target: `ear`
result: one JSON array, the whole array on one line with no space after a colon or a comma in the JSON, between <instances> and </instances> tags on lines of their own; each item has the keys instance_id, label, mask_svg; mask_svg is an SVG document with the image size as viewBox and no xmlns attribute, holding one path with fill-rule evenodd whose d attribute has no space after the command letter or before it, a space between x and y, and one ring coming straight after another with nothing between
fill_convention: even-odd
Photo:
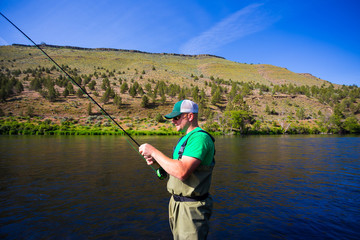
<instances>
[{"instance_id":1,"label":"ear","mask_svg":"<svg viewBox=\"0 0 360 240\"><path fill-rule=\"evenodd\" d=\"M192 113L188 113L188 119L190 122L193 121L194 117L194 114Z\"/></svg>"}]
</instances>

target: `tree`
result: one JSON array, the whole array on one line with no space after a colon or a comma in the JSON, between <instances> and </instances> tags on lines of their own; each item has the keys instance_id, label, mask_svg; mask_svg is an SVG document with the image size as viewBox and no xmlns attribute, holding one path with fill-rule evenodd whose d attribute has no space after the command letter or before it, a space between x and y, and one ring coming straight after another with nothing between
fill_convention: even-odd
<instances>
[{"instance_id":1,"label":"tree","mask_svg":"<svg viewBox=\"0 0 360 240\"><path fill-rule=\"evenodd\" d=\"M34 111L34 107L30 106L28 106L25 114L27 114L25 115L31 117L35 116Z\"/></svg>"},{"instance_id":2,"label":"tree","mask_svg":"<svg viewBox=\"0 0 360 240\"><path fill-rule=\"evenodd\" d=\"M306 119L305 111L304 108L300 107L300 108L296 110L296 115L298 118L298 119L302 120Z\"/></svg>"},{"instance_id":3,"label":"tree","mask_svg":"<svg viewBox=\"0 0 360 240\"><path fill-rule=\"evenodd\" d=\"M83 92L79 87L76 93L77 97L81 98L83 96Z\"/></svg>"},{"instance_id":4,"label":"tree","mask_svg":"<svg viewBox=\"0 0 360 240\"><path fill-rule=\"evenodd\" d=\"M80 85L82 84L82 80L79 76L75 76L77 77L74 77L74 81Z\"/></svg>"},{"instance_id":5,"label":"tree","mask_svg":"<svg viewBox=\"0 0 360 240\"><path fill-rule=\"evenodd\" d=\"M148 82L145 86L145 90L148 92L151 92L152 90L151 84L149 83Z\"/></svg>"},{"instance_id":6,"label":"tree","mask_svg":"<svg viewBox=\"0 0 360 240\"><path fill-rule=\"evenodd\" d=\"M271 113L271 111L269 106L267 104L265 110L265 111L269 116Z\"/></svg>"},{"instance_id":7,"label":"tree","mask_svg":"<svg viewBox=\"0 0 360 240\"><path fill-rule=\"evenodd\" d=\"M88 114L88 115L92 115L92 104L90 103L89 102L87 110Z\"/></svg>"},{"instance_id":8,"label":"tree","mask_svg":"<svg viewBox=\"0 0 360 240\"><path fill-rule=\"evenodd\" d=\"M342 120L344 119L344 115L343 114L340 110L340 109L339 105L336 105L334 109L334 113L330 116L329 123L330 127L330 131L334 133L342 133L343 129Z\"/></svg>"},{"instance_id":9,"label":"tree","mask_svg":"<svg viewBox=\"0 0 360 240\"><path fill-rule=\"evenodd\" d=\"M140 86L139 85L138 92L142 97L144 94L145 94L143 88Z\"/></svg>"},{"instance_id":10,"label":"tree","mask_svg":"<svg viewBox=\"0 0 360 240\"><path fill-rule=\"evenodd\" d=\"M232 84L231 90L228 95L228 98L230 101L234 99L237 94L238 90L237 84L238 83L234 82Z\"/></svg>"},{"instance_id":11,"label":"tree","mask_svg":"<svg viewBox=\"0 0 360 240\"><path fill-rule=\"evenodd\" d=\"M204 90L203 88L200 92L200 96L199 103L204 104L205 104L206 100L206 95Z\"/></svg>"},{"instance_id":12,"label":"tree","mask_svg":"<svg viewBox=\"0 0 360 240\"><path fill-rule=\"evenodd\" d=\"M69 81L66 87L67 91L68 89L69 94L74 94L75 92L73 86Z\"/></svg>"},{"instance_id":13,"label":"tree","mask_svg":"<svg viewBox=\"0 0 360 240\"><path fill-rule=\"evenodd\" d=\"M33 78L35 79L31 80L30 85L30 89L37 91L41 90L42 88L42 83L40 79L37 78Z\"/></svg>"},{"instance_id":14,"label":"tree","mask_svg":"<svg viewBox=\"0 0 360 240\"><path fill-rule=\"evenodd\" d=\"M168 95L172 97L175 97L176 96L179 91L180 93L180 86L175 84L170 84L169 89Z\"/></svg>"},{"instance_id":15,"label":"tree","mask_svg":"<svg viewBox=\"0 0 360 240\"><path fill-rule=\"evenodd\" d=\"M121 85L120 92L123 94L129 90L128 84L125 82Z\"/></svg>"},{"instance_id":16,"label":"tree","mask_svg":"<svg viewBox=\"0 0 360 240\"><path fill-rule=\"evenodd\" d=\"M54 84L49 83L47 86L47 90L41 90L40 92L42 96L51 102L54 102L59 95L59 93L55 90L54 85Z\"/></svg>"},{"instance_id":17,"label":"tree","mask_svg":"<svg viewBox=\"0 0 360 240\"><path fill-rule=\"evenodd\" d=\"M243 86L241 91L243 96L250 95L251 93L251 88L250 84L246 83L243 85Z\"/></svg>"},{"instance_id":18,"label":"tree","mask_svg":"<svg viewBox=\"0 0 360 240\"><path fill-rule=\"evenodd\" d=\"M15 85L15 92L17 93L21 93L24 89L24 88L21 82L19 81L17 81Z\"/></svg>"},{"instance_id":19,"label":"tree","mask_svg":"<svg viewBox=\"0 0 360 240\"><path fill-rule=\"evenodd\" d=\"M226 111L224 114L228 119L227 123L229 128L230 126L231 130L239 131L241 133L246 133L247 131L246 124L248 124L252 123L253 119L251 112L246 111L242 110L237 110L239 111Z\"/></svg>"},{"instance_id":20,"label":"tree","mask_svg":"<svg viewBox=\"0 0 360 240\"><path fill-rule=\"evenodd\" d=\"M164 95L160 97L162 98L160 100L162 104L165 104L166 102L166 96Z\"/></svg>"},{"instance_id":21,"label":"tree","mask_svg":"<svg viewBox=\"0 0 360 240\"><path fill-rule=\"evenodd\" d=\"M186 99L185 89L181 88L181 90L180 90L178 99L179 101L182 100Z\"/></svg>"},{"instance_id":22,"label":"tree","mask_svg":"<svg viewBox=\"0 0 360 240\"><path fill-rule=\"evenodd\" d=\"M92 80L89 84L88 86L90 90L94 90L95 89L96 81L94 80Z\"/></svg>"},{"instance_id":23,"label":"tree","mask_svg":"<svg viewBox=\"0 0 360 240\"><path fill-rule=\"evenodd\" d=\"M359 122L355 116L351 116L347 118L346 118L344 122L343 121L343 126L344 130L350 133L360 133L360 126Z\"/></svg>"},{"instance_id":24,"label":"tree","mask_svg":"<svg viewBox=\"0 0 360 240\"><path fill-rule=\"evenodd\" d=\"M5 101L8 96L7 92L5 88L1 88L0 91L0 99L1 101Z\"/></svg>"},{"instance_id":25,"label":"tree","mask_svg":"<svg viewBox=\"0 0 360 240\"><path fill-rule=\"evenodd\" d=\"M221 95L220 88L217 88L217 89L213 95L211 99L211 103L215 105L219 103L220 103L221 99Z\"/></svg>"},{"instance_id":26,"label":"tree","mask_svg":"<svg viewBox=\"0 0 360 240\"><path fill-rule=\"evenodd\" d=\"M147 108L149 105L149 100L147 96L145 94L142 98L141 107Z\"/></svg>"},{"instance_id":27,"label":"tree","mask_svg":"<svg viewBox=\"0 0 360 240\"><path fill-rule=\"evenodd\" d=\"M114 101L113 102L115 106L119 109L121 107L122 101L121 97L117 94L115 94Z\"/></svg>"},{"instance_id":28,"label":"tree","mask_svg":"<svg viewBox=\"0 0 360 240\"><path fill-rule=\"evenodd\" d=\"M133 87L134 87L137 92L138 90L140 86L140 85L136 80L133 85Z\"/></svg>"},{"instance_id":29,"label":"tree","mask_svg":"<svg viewBox=\"0 0 360 240\"><path fill-rule=\"evenodd\" d=\"M110 82L108 78L106 76L103 80L101 88L104 90L105 90L110 87Z\"/></svg>"},{"instance_id":30,"label":"tree","mask_svg":"<svg viewBox=\"0 0 360 240\"><path fill-rule=\"evenodd\" d=\"M165 82L164 81L160 81L158 82L157 83L155 89L157 92L158 93L159 93L161 97L165 95L167 87Z\"/></svg>"},{"instance_id":31,"label":"tree","mask_svg":"<svg viewBox=\"0 0 360 240\"><path fill-rule=\"evenodd\" d=\"M155 117L154 120L159 123L159 122L163 122L162 123L167 121L163 118L162 114L158 113Z\"/></svg>"},{"instance_id":32,"label":"tree","mask_svg":"<svg viewBox=\"0 0 360 240\"><path fill-rule=\"evenodd\" d=\"M114 98L115 96L116 95L114 90L110 87L109 86L110 91L109 96L110 98Z\"/></svg>"},{"instance_id":33,"label":"tree","mask_svg":"<svg viewBox=\"0 0 360 240\"><path fill-rule=\"evenodd\" d=\"M69 95L69 91L66 87L65 90L63 92L63 96L66 97Z\"/></svg>"},{"instance_id":34,"label":"tree","mask_svg":"<svg viewBox=\"0 0 360 240\"><path fill-rule=\"evenodd\" d=\"M192 90L192 97L194 101L194 102L198 102L199 100L199 90L198 86L195 86Z\"/></svg>"},{"instance_id":35,"label":"tree","mask_svg":"<svg viewBox=\"0 0 360 240\"><path fill-rule=\"evenodd\" d=\"M134 98L137 94L136 86L134 85L130 87L129 92L130 96Z\"/></svg>"},{"instance_id":36,"label":"tree","mask_svg":"<svg viewBox=\"0 0 360 240\"><path fill-rule=\"evenodd\" d=\"M110 98L110 94L111 90L109 87L105 92L101 99L101 102L106 103L108 102Z\"/></svg>"}]
</instances>

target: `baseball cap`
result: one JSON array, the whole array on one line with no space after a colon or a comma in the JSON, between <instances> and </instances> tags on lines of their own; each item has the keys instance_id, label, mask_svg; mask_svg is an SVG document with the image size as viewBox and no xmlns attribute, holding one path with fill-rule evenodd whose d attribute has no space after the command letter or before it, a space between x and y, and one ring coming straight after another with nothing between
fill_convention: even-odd
<instances>
[{"instance_id":1,"label":"baseball cap","mask_svg":"<svg viewBox=\"0 0 360 240\"><path fill-rule=\"evenodd\" d=\"M166 117L164 118L171 119L175 117L178 116L183 113L198 113L198 105L194 102L190 100L182 100L176 103L175 103L174 107L171 113L170 113L164 116Z\"/></svg>"}]
</instances>

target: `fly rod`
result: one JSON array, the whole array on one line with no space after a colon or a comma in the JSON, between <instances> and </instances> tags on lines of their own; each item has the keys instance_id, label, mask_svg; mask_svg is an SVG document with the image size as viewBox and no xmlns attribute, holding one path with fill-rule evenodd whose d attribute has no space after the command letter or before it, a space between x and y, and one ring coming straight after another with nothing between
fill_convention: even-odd
<instances>
[{"instance_id":1,"label":"fly rod","mask_svg":"<svg viewBox=\"0 0 360 240\"><path fill-rule=\"evenodd\" d=\"M1 16L3 17L21 33L32 43L47 57L50 61L66 75L71 81L74 84L86 95L88 99L98 106L101 112L106 116L119 128L140 148L140 144L116 121L115 120L96 100L89 95L86 90L82 87L54 60L38 45L26 34L18 27L4 15L0 12ZM168 176L167 172L160 167L160 168L156 169L149 165L156 173L159 179L163 180ZM138 152L129 141L127 142Z\"/></svg>"}]
</instances>

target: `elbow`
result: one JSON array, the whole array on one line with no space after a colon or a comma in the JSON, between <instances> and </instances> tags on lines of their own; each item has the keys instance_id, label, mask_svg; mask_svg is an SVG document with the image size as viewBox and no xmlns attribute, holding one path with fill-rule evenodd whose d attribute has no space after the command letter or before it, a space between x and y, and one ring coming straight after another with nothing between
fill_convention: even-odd
<instances>
[{"instance_id":1,"label":"elbow","mask_svg":"<svg viewBox=\"0 0 360 240\"><path fill-rule=\"evenodd\" d=\"M184 181L188 178L188 174L186 172L180 171L175 171L177 172L173 172L173 174L170 173L172 176L180 180L180 181Z\"/></svg>"},{"instance_id":2,"label":"elbow","mask_svg":"<svg viewBox=\"0 0 360 240\"><path fill-rule=\"evenodd\" d=\"M186 179L187 178L181 176L177 178L181 181L185 181Z\"/></svg>"},{"instance_id":3,"label":"elbow","mask_svg":"<svg viewBox=\"0 0 360 240\"><path fill-rule=\"evenodd\" d=\"M177 177L180 181L184 181L188 178L190 174L186 172L181 172L183 173L179 173Z\"/></svg>"},{"instance_id":4,"label":"elbow","mask_svg":"<svg viewBox=\"0 0 360 240\"><path fill-rule=\"evenodd\" d=\"M174 175L173 175L181 181L183 182L183 181L187 180L196 168L200 165L201 161L200 160L196 160L188 159L187 160L183 162L181 161L177 161L178 165L179 164Z\"/></svg>"}]
</instances>

